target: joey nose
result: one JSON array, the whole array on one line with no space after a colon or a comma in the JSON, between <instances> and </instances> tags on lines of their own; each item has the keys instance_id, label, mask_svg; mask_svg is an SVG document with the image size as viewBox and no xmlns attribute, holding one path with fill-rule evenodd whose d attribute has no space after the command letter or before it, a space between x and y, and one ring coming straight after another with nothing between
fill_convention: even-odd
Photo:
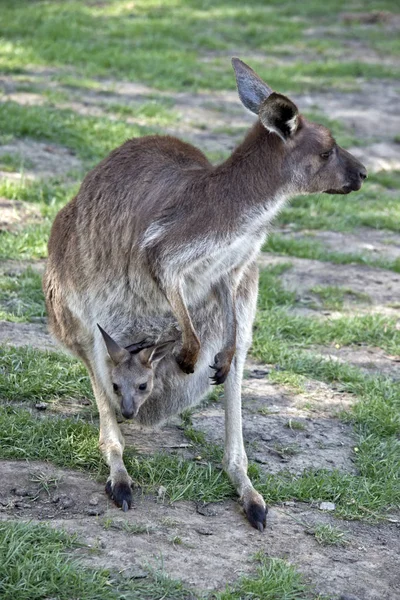
<instances>
[{"instance_id":1,"label":"joey nose","mask_svg":"<svg viewBox=\"0 0 400 600\"><path fill-rule=\"evenodd\" d=\"M122 414L125 419L131 419L133 417L134 413L133 411L121 410Z\"/></svg>"},{"instance_id":2,"label":"joey nose","mask_svg":"<svg viewBox=\"0 0 400 600\"><path fill-rule=\"evenodd\" d=\"M124 406L121 410L122 416L126 419L132 419L135 413L135 412L134 408L124 408Z\"/></svg>"}]
</instances>

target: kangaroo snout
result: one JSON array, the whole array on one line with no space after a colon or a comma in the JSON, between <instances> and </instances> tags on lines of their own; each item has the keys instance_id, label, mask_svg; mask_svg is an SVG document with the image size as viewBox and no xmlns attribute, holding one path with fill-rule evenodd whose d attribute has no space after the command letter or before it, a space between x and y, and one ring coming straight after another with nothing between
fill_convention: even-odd
<instances>
[{"instance_id":1,"label":"kangaroo snout","mask_svg":"<svg viewBox=\"0 0 400 600\"><path fill-rule=\"evenodd\" d=\"M138 412L139 412L140 404L134 401L136 400L132 399L127 400L123 398L121 404L121 410L122 416L126 419L131 419L137 416Z\"/></svg>"}]
</instances>

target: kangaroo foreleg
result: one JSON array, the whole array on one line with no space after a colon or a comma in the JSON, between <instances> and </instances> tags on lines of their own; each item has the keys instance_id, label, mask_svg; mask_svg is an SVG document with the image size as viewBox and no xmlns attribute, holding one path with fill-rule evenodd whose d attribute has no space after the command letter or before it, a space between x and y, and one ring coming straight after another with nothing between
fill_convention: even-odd
<instances>
[{"instance_id":1,"label":"kangaroo foreleg","mask_svg":"<svg viewBox=\"0 0 400 600\"><path fill-rule=\"evenodd\" d=\"M200 350L200 343L184 300L180 286L164 289L164 292L170 304L174 314L182 331L182 338L183 346L176 360L182 371L188 374L193 373L198 357Z\"/></svg>"}]
</instances>

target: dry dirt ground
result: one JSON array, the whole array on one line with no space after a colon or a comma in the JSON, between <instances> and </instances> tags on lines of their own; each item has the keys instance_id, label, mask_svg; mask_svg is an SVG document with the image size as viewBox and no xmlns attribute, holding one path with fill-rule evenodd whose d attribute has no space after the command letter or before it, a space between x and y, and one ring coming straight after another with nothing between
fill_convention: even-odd
<instances>
[{"instance_id":1,"label":"dry dirt ground","mask_svg":"<svg viewBox=\"0 0 400 600\"><path fill-rule=\"evenodd\" d=\"M321 593L332 599L363 600L394 600L400 597L400 533L398 516L377 526L362 522L343 522L316 506L292 502L270 508L266 533L261 534L249 527L238 504L233 501L203 506L188 502L169 503L161 496L145 496L136 489L133 510L125 514L114 507L104 494L104 482L97 482L84 474L54 467L49 463L18 463L1 460L0 518L44 521L78 534L93 550L89 557L83 552L82 560L93 565L102 565L125 571L128 577L145 577L145 566L163 567L167 573L201 590L220 588L255 568L251 556L260 549L275 557L287 558L303 572ZM345 472L355 472L352 456L355 441L351 426L342 423L337 417L338 411L351 405L354 398L331 386L315 382L307 383L304 391L298 392L268 381L269 366L249 362L243 388L244 434L250 459L256 461L264 471L274 473L285 467L296 473L308 467L338 468ZM400 90L391 82L371 84L357 82L359 89L350 93L329 92L297 97L299 107L315 109L346 124L366 142L354 150L372 170L400 168L400 145L393 142L393 132L400 130ZM356 264L338 265L299 258L264 256L259 263L291 262L293 267L282 276L285 287L296 292L304 307L294 309L321 319L336 314L308 304L312 288L318 285L344 286L370 295L370 306L357 306L357 310L399 316L400 274ZM222 151L232 149L249 123L234 92L191 95L181 92L171 98L182 116L178 131L171 128L168 132L182 136L206 150ZM79 160L64 148L37 142L13 140L7 143L0 152L21 156L27 165L25 175L31 177L66 174L80 167ZM103 81L103 92L72 90L73 99L63 105L85 114L102 114L104 102L139 103L155 90L135 84ZM127 424L122 427L128 443L147 453L162 449L191 456L191 450L177 420L156 433ZM399 357L388 356L381 349L366 347L342 348L320 347L320 354L400 379ZM400 258L400 235L361 230L345 236L347 251L367 251L384 258ZM0 323L0 342L51 349L56 346L47 333L45 323ZM221 403L215 403L193 414L193 426L205 432L208 441L222 444L224 411ZM23 203L1 200L0 228L8 229L37 218L35 212ZM344 547L321 546L310 533L320 523L338 524L346 533L347 543ZM40 94L16 91L16 79L5 75L0 81L4 93L17 102L33 104L42 102ZM321 231L313 233L328 249L343 245L343 233ZM47 71L31 72L31 81L44 88L59 86L51 80ZM10 261L2 265L2 271L24 269L24 264ZM44 476L53 483L48 492L37 481ZM291 419L302 422L304 428L300 430L290 428ZM230 127L229 133L213 131ZM43 262L33 266L42 271Z\"/></svg>"},{"instance_id":2,"label":"dry dirt ground","mask_svg":"<svg viewBox=\"0 0 400 600\"><path fill-rule=\"evenodd\" d=\"M267 530L263 535L250 528L243 516L239 504L233 501L202 506L191 502L177 502L171 506L161 495L146 496L136 488L133 510L126 514L115 508L104 493L104 481L96 481L83 474L55 467L48 463L1 461L2 485L0 496L0 517L47 522L75 533L93 549L89 556L85 552L81 558L88 564L121 570L129 577L146 577L146 566L163 567L168 574L200 590L222 588L226 582L234 582L240 574L251 572L254 566L251 556L259 549L272 556L285 558L297 566L315 586L316 590L332 598L345 598L363 600L394 600L400 592L400 517L377 525L359 522L345 522L315 505L290 502L270 508ZM261 365L248 360L243 388L244 435L249 457L267 473L275 473L284 468L297 473L308 467L336 468L349 473L356 472L352 459L355 440L351 427L337 419L338 412L352 405L352 396L321 382L306 382L304 391L298 391L268 382L269 365ZM132 424L121 424L127 443L147 454L158 451L171 452L190 458L194 456L177 418L160 430L141 429ZM373 303L379 311L392 302L396 291L390 291L390 282L398 276L387 271L354 265L340 265L340 277L354 282L360 279L360 286L370 292ZM321 355L326 355L399 378L399 357L389 357L380 349L366 347L334 348L320 347ZM43 323L10 323L0 322L0 342L50 349L55 347ZM327 284L326 264L295 258L291 270L283 275L286 288L296 287L298 294L306 294L318 282ZM222 444L224 411L220 401L193 413L193 427L205 432L207 441ZM345 547L320 546L312 534L316 525L327 523L340 527L345 533ZM82 408L78 403L67 403L53 411L57 414L79 415ZM329 265L330 273L329 282L336 282L335 265ZM39 484L40 479L52 482L48 492ZM303 429L290 428L292 420L302 423ZM372 286L377 277L383 279L383 285ZM6 268L17 270L17 264L9 262ZM43 264L39 262L35 267L42 271ZM280 258L274 257L267 260L274 262ZM321 312L316 318L326 318Z\"/></svg>"}]
</instances>

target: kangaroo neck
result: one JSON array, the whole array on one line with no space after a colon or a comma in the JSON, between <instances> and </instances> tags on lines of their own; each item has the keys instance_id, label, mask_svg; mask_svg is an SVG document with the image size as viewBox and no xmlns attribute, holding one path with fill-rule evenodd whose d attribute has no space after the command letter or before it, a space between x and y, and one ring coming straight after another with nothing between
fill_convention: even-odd
<instances>
[{"instance_id":1,"label":"kangaroo neck","mask_svg":"<svg viewBox=\"0 0 400 600\"><path fill-rule=\"evenodd\" d=\"M278 196L285 195L285 191L288 187L288 177L284 175L285 146L281 139L275 134L269 132L257 121L240 145L235 149L230 157L215 169L214 174L218 179L222 189L230 189L233 196L240 202L242 211L246 204L250 208L262 205L266 207Z\"/></svg>"}]
</instances>

